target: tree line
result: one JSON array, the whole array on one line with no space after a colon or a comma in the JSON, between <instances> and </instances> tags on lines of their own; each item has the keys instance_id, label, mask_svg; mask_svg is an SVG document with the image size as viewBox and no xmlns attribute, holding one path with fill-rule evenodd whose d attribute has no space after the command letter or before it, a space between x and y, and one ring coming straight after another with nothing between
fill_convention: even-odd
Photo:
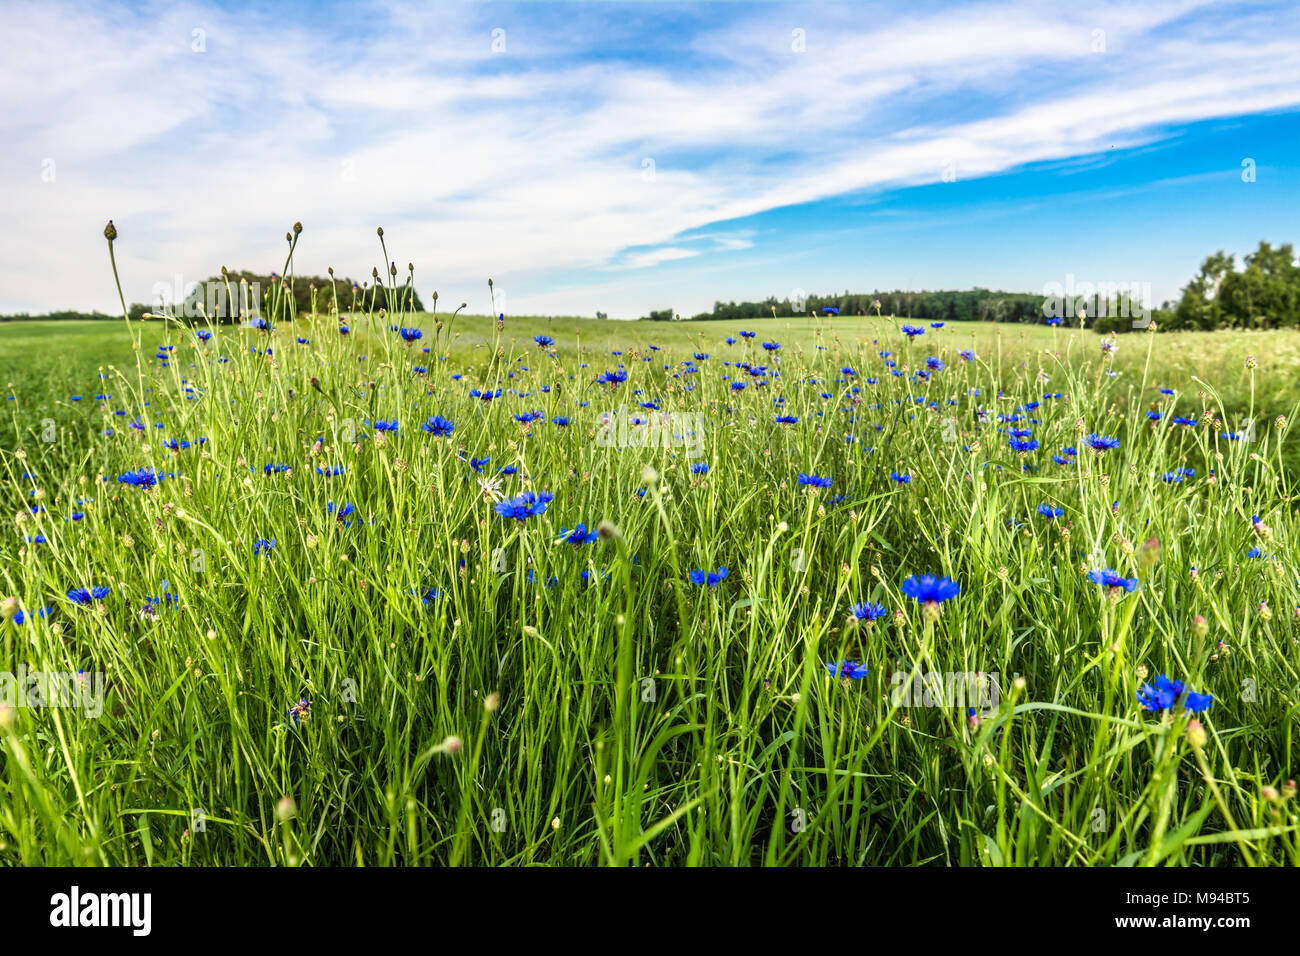
<instances>
[{"instance_id":1,"label":"tree line","mask_svg":"<svg viewBox=\"0 0 1300 956\"><path fill-rule=\"evenodd\" d=\"M399 285L393 290L379 283L362 283L347 277L317 276L294 276L292 282L274 274L263 274L246 271L227 271L184 289L176 289L160 282L155 288L155 300L150 303L132 303L127 312L131 320L142 320L146 314L170 314L184 321L200 321L205 317L217 323L229 323L256 316L310 314L373 314L382 309L392 313L400 309L422 312L425 307L413 285ZM120 314L64 310L42 314L20 313L0 316L0 322L19 321L80 321L121 319Z\"/></svg>"},{"instance_id":2,"label":"tree line","mask_svg":"<svg viewBox=\"0 0 1300 956\"><path fill-rule=\"evenodd\" d=\"M1262 240L1256 251L1243 257L1243 267L1238 270L1235 257L1220 251L1205 259L1198 274L1183 288L1180 299L1155 306L1134 283L1068 285L1044 294L996 291L986 289L926 291L875 291L867 293L816 294L769 298L759 301L716 301L712 310L688 317L692 321L735 320L829 314L845 316L890 315L928 321L1044 324L1055 318L1065 325L1089 327L1099 332L1123 332L1144 328L1148 319L1164 329L1275 328L1300 326L1300 265L1290 242L1275 248ZM672 308L650 311L649 320L666 321L679 318Z\"/></svg>"}]
</instances>

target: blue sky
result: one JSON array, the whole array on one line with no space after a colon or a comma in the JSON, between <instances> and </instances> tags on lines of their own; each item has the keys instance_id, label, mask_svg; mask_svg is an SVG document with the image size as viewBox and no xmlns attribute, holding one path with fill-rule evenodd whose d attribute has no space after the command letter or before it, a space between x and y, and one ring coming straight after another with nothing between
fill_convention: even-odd
<instances>
[{"instance_id":1,"label":"blue sky","mask_svg":"<svg viewBox=\"0 0 1300 956\"><path fill-rule=\"evenodd\" d=\"M297 271L365 276L382 261L373 229L382 224L392 258L414 262L420 294L486 312L489 275L512 313L640 315L656 307L694 314L717 300L812 292L974 287L1036 292L1073 274L1077 281L1150 283L1155 303L1175 297L1207 253L1296 240L1300 205L1300 9L1291 3L1193 3L782 4L550 3L396 4L10 3L0 13L0 311L116 307L100 230L111 217L122 231L117 253L128 300L151 301L155 288L206 278L223 266L271 271L282 263L286 227L304 222Z\"/></svg>"}]
</instances>

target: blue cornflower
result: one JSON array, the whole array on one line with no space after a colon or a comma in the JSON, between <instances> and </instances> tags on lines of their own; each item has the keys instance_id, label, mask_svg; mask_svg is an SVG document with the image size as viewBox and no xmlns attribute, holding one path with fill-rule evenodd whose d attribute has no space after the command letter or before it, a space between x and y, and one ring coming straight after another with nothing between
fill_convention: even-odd
<instances>
[{"instance_id":1,"label":"blue cornflower","mask_svg":"<svg viewBox=\"0 0 1300 956\"><path fill-rule=\"evenodd\" d=\"M136 471L124 473L118 476L118 482L137 487L142 487L146 488L156 486L159 480L164 477L149 469L142 469Z\"/></svg>"},{"instance_id":2,"label":"blue cornflower","mask_svg":"<svg viewBox=\"0 0 1300 956\"><path fill-rule=\"evenodd\" d=\"M909 484L913 477L909 474L901 474L895 471L890 473L890 478L897 483L902 484Z\"/></svg>"},{"instance_id":3,"label":"blue cornflower","mask_svg":"<svg viewBox=\"0 0 1300 956\"><path fill-rule=\"evenodd\" d=\"M93 586L89 588L84 587L71 589L67 593L67 597L77 605L86 606L106 597L112 592L108 586Z\"/></svg>"},{"instance_id":4,"label":"blue cornflower","mask_svg":"<svg viewBox=\"0 0 1300 956\"><path fill-rule=\"evenodd\" d=\"M833 479L826 477L820 477L815 475L801 473L797 476L800 484L821 488L829 488L833 483Z\"/></svg>"},{"instance_id":5,"label":"blue cornflower","mask_svg":"<svg viewBox=\"0 0 1300 956\"><path fill-rule=\"evenodd\" d=\"M773 352L777 351L781 348L781 344L778 342L772 341L774 342L766 342L762 343L762 347L769 352Z\"/></svg>"},{"instance_id":6,"label":"blue cornflower","mask_svg":"<svg viewBox=\"0 0 1300 956\"><path fill-rule=\"evenodd\" d=\"M545 512L549 503L553 500L553 495L545 490L539 493L525 492L515 498L500 502L496 506L496 510L501 516L523 522L530 517L539 516Z\"/></svg>"},{"instance_id":7,"label":"blue cornflower","mask_svg":"<svg viewBox=\"0 0 1300 956\"><path fill-rule=\"evenodd\" d=\"M209 330L200 329L195 332L200 341L207 342L212 338L212 334Z\"/></svg>"},{"instance_id":8,"label":"blue cornflower","mask_svg":"<svg viewBox=\"0 0 1300 956\"><path fill-rule=\"evenodd\" d=\"M1038 513L1048 518L1053 519L1064 515L1064 509L1059 507L1054 507L1049 504L1039 504L1037 508Z\"/></svg>"},{"instance_id":9,"label":"blue cornflower","mask_svg":"<svg viewBox=\"0 0 1300 956\"><path fill-rule=\"evenodd\" d=\"M707 585L708 589L713 589L723 580L727 578L728 574L728 568L722 567L716 572L710 572L703 570L690 570L689 577L693 584L700 586Z\"/></svg>"},{"instance_id":10,"label":"blue cornflower","mask_svg":"<svg viewBox=\"0 0 1300 956\"><path fill-rule=\"evenodd\" d=\"M1181 699L1184 710L1194 713L1199 713L1209 708L1213 701L1212 694L1196 694L1181 681L1172 681L1162 673L1156 677L1153 683L1144 684L1137 692L1137 698L1143 709L1154 712L1159 712L1172 709Z\"/></svg>"},{"instance_id":11,"label":"blue cornflower","mask_svg":"<svg viewBox=\"0 0 1300 956\"><path fill-rule=\"evenodd\" d=\"M388 421L380 420L375 420L373 426L377 432L395 432L399 429L399 424L397 420Z\"/></svg>"},{"instance_id":12,"label":"blue cornflower","mask_svg":"<svg viewBox=\"0 0 1300 956\"><path fill-rule=\"evenodd\" d=\"M300 700L288 710L286 716L296 724L311 717L311 702L306 698L300 698Z\"/></svg>"},{"instance_id":13,"label":"blue cornflower","mask_svg":"<svg viewBox=\"0 0 1300 956\"><path fill-rule=\"evenodd\" d=\"M327 505L327 512L335 517L338 522L345 522L345 527L351 523L344 520L356 511L355 506L350 503L345 503L340 506L331 501Z\"/></svg>"},{"instance_id":14,"label":"blue cornflower","mask_svg":"<svg viewBox=\"0 0 1300 956\"><path fill-rule=\"evenodd\" d=\"M1040 446L1039 440L1033 439L1013 438L1009 439L1009 447L1018 452L1027 452L1037 450Z\"/></svg>"},{"instance_id":15,"label":"blue cornflower","mask_svg":"<svg viewBox=\"0 0 1300 956\"><path fill-rule=\"evenodd\" d=\"M618 385L627 381L627 372L622 370L616 370L614 371L606 371L597 379L597 383L602 384Z\"/></svg>"},{"instance_id":16,"label":"blue cornflower","mask_svg":"<svg viewBox=\"0 0 1300 956\"><path fill-rule=\"evenodd\" d=\"M1120 442L1118 438L1090 433L1086 439L1086 443L1095 450L1100 453L1110 449L1115 449L1120 446Z\"/></svg>"},{"instance_id":17,"label":"blue cornflower","mask_svg":"<svg viewBox=\"0 0 1300 956\"><path fill-rule=\"evenodd\" d=\"M276 539L271 539L259 538L255 541L254 548L254 555L267 554L276 546Z\"/></svg>"},{"instance_id":18,"label":"blue cornflower","mask_svg":"<svg viewBox=\"0 0 1300 956\"><path fill-rule=\"evenodd\" d=\"M599 536L597 532L593 530L588 530L584 523L580 523L571 531L562 527L560 532L561 540L576 547L597 540Z\"/></svg>"},{"instance_id":19,"label":"blue cornflower","mask_svg":"<svg viewBox=\"0 0 1300 956\"><path fill-rule=\"evenodd\" d=\"M915 575L905 580L901 588L904 594L923 604L938 604L955 597L960 593L960 585L946 577L939 577L930 573L919 577Z\"/></svg>"},{"instance_id":20,"label":"blue cornflower","mask_svg":"<svg viewBox=\"0 0 1300 956\"><path fill-rule=\"evenodd\" d=\"M704 475L708 473L710 466L706 463L700 462L692 465L691 470L692 474L700 475Z\"/></svg>"},{"instance_id":21,"label":"blue cornflower","mask_svg":"<svg viewBox=\"0 0 1300 956\"><path fill-rule=\"evenodd\" d=\"M405 342L410 343L422 339L423 335L422 331L418 329L402 327L399 331L399 335Z\"/></svg>"},{"instance_id":22,"label":"blue cornflower","mask_svg":"<svg viewBox=\"0 0 1300 956\"><path fill-rule=\"evenodd\" d=\"M864 665L850 660L846 660L842 662L826 662L825 665L833 676L859 680L865 678L869 672L868 668Z\"/></svg>"},{"instance_id":23,"label":"blue cornflower","mask_svg":"<svg viewBox=\"0 0 1300 956\"><path fill-rule=\"evenodd\" d=\"M907 336L911 340L918 336L923 335L925 331L923 328L905 324L900 328Z\"/></svg>"},{"instance_id":24,"label":"blue cornflower","mask_svg":"<svg viewBox=\"0 0 1300 956\"><path fill-rule=\"evenodd\" d=\"M888 610L881 604L877 603L854 603L850 608L851 612L857 620L874 621L884 617L888 614Z\"/></svg>"},{"instance_id":25,"label":"blue cornflower","mask_svg":"<svg viewBox=\"0 0 1300 956\"><path fill-rule=\"evenodd\" d=\"M1127 579L1112 569L1106 568L1089 571L1089 578L1095 583L1111 588L1121 588L1130 593L1134 591L1138 582L1136 578Z\"/></svg>"},{"instance_id":26,"label":"blue cornflower","mask_svg":"<svg viewBox=\"0 0 1300 956\"><path fill-rule=\"evenodd\" d=\"M780 416L776 417L775 422L782 424L796 424L799 419L795 416L790 416Z\"/></svg>"},{"instance_id":27,"label":"blue cornflower","mask_svg":"<svg viewBox=\"0 0 1300 956\"><path fill-rule=\"evenodd\" d=\"M565 416L557 416L552 419L552 423L557 426L566 427L571 424L571 420Z\"/></svg>"},{"instance_id":28,"label":"blue cornflower","mask_svg":"<svg viewBox=\"0 0 1300 956\"><path fill-rule=\"evenodd\" d=\"M413 588L409 593L420 598L425 606L431 605L433 601L437 600L442 594L435 588L429 588L423 589L417 588Z\"/></svg>"},{"instance_id":29,"label":"blue cornflower","mask_svg":"<svg viewBox=\"0 0 1300 956\"><path fill-rule=\"evenodd\" d=\"M454 430L455 426L451 420L438 416L432 416L423 423L421 428L436 437L449 437Z\"/></svg>"},{"instance_id":30,"label":"blue cornflower","mask_svg":"<svg viewBox=\"0 0 1300 956\"><path fill-rule=\"evenodd\" d=\"M540 334L534 337L534 342L543 348L548 348L554 345L554 338Z\"/></svg>"}]
</instances>

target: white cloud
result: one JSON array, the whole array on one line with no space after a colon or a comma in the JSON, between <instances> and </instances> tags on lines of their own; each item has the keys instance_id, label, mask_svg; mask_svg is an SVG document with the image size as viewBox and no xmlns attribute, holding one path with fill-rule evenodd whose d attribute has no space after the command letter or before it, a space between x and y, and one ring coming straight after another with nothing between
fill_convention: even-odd
<instances>
[{"instance_id":1,"label":"white cloud","mask_svg":"<svg viewBox=\"0 0 1300 956\"><path fill-rule=\"evenodd\" d=\"M123 231L118 252L128 299L143 300L157 280L206 277L221 266L270 269L283 262L283 232L294 219L306 223L298 270L368 276L381 257L373 227L383 224L394 258L415 261L421 293L439 288L443 302L482 299L488 274L510 286L514 311L581 305L600 290L637 289L598 277L749 247L747 235L700 243L710 225L794 204L889 186L934 182L951 159L960 179L1147 142L1176 124L1288 107L1300 103L1300 13L1234 7L1230 16L1194 3L1086 4L1059 10L1030 2L901 14L886 21L862 7L758 7L684 37L672 35L672 59L600 55L602 17L615 32L620 9L491 6L348 8L299 22L193 4L169 4L137 10L57 1L5 7L0 17L0 183L0 310L114 306L100 229L111 216ZM506 31L507 52L492 53L490 30L499 22ZM806 53L789 49L793 28L806 29ZM191 52L193 29L205 29L206 53ZM55 161L55 182L41 181L44 159ZM1105 29L1105 53L1092 49L1095 29ZM621 293L654 306L655 291Z\"/></svg>"}]
</instances>

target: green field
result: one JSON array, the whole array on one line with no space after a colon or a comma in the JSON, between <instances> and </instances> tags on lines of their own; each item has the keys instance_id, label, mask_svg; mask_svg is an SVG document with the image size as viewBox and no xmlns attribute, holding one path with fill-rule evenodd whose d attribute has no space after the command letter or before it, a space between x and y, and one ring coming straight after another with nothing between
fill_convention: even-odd
<instances>
[{"instance_id":1,"label":"green field","mask_svg":"<svg viewBox=\"0 0 1300 956\"><path fill-rule=\"evenodd\" d=\"M953 324L910 338L890 319L667 323L459 316L451 323L423 314L380 320L299 319L265 332L221 326L202 344L192 328L148 323L16 323L0 326L5 402L0 480L14 529L2 548L6 622L3 671L103 677L99 701L0 708L0 863L144 865L559 864L1300 864L1294 785L1300 689L1296 414L1300 396L1300 332L1128 333L1109 358L1093 331ZM927 604L905 581L929 573L956 581L960 594ZM555 497L523 519L498 514L499 499L546 491ZM1157 674L1183 683L1165 707L1143 707ZM599 417L621 407L647 423L611 433ZM973 674L977 714L947 690ZM1113 437L1118 447L1093 451L1089 435ZM423 332L407 345L390 324ZM597 537L568 541L579 522Z\"/></svg>"}]
</instances>

